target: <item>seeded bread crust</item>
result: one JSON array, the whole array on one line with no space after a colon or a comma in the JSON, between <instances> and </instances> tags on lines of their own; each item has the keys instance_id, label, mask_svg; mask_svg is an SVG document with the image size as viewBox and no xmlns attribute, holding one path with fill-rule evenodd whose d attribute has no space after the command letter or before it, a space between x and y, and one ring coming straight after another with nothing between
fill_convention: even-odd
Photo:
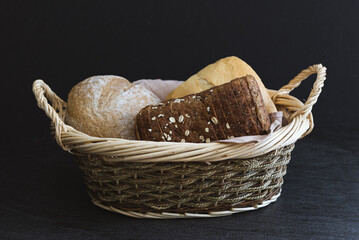
<instances>
[{"instance_id":1,"label":"seeded bread crust","mask_svg":"<svg viewBox=\"0 0 359 240\"><path fill-rule=\"evenodd\" d=\"M257 83L257 82L253 76L247 76L246 79L247 84L251 94L256 110L257 114L256 115L261 125L260 134L265 134L267 129L269 129L270 125L270 120L264 105L263 99Z\"/></svg>"},{"instance_id":2,"label":"seeded bread crust","mask_svg":"<svg viewBox=\"0 0 359 240\"><path fill-rule=\"evenodd\" d=\"M200 94L202 94L204 98L204 104L206 111L207 115L207 119L211 119L211 116L216 117L214 118L219 119L215 108L213 102L213 98L214 97L208 96L212 94L211 89L209 90L204 91ZM211 124L211 121L208 121L207 124L212 127L214 132L212 132L216 135L217 139L217 140L224 139L227 137L222 129L220 124ZM210 127L208 130L209 131Z\"/></svg>"},{"instance_id":3,"label":"seeded bread crust","mask_svg":"<svg viewBox=\"0 0 359 240\"><path fill-rule=\"evenodd\" d=\"M215 107L215 109L214 107L216 113L219 127L221 128L225 135L224 139L226 139L230 138L233 134L231 130L225 126L228 121L227 117L222 105L223 105L223 102L222 104L218 95L218 89L214 88L213 88L209 90L211 91L212 89L212 98L211 98ZM212 118L211 116L211 122L214 122Z\"/></svg>"},{"instance_id":4,"label":"seeded bread crust","mask_svg":"<svg viewBox=\"0 0 359 240\"><path fill-rule=\"evenodd\" d=\"M241 81L241 83L239 84L232 83L233 89L238 90L238 94L244 96L245 100L245 104L244 104L240 106L243 110L241 111L248 111L250 114L250 116L245 123L247 126L247 133L252 132L250 133L257 134L255 135L260 134L261 125L258 119L257 113L256 111L255 104L252 98L247 84L246 81Z\"/></svg>"},{"instance_id":5,"label":"seeded bread crust","mask_svg":"<svg viewBox=\"0 0 359 240\"><path fill-rule=\"evenodd\" d=\"M241 96L243 97L242 101L238 101L238 106L240 112L241 112L240 116L241 120L240 121L243 125L246 130L245 131L248 136L249 133L254 134L259 134L259 131L255 120L254 119L258 120L256 113L255 108L250 108L248 101L249 101L253 102L248 88L245 80L241 81L235 82L232 82L232 87L235 97L236 95L236 101ZM249 112L249 117L245 118L244 112Z\"/></svg>"},{"instance_id":6,"label":"seeded bread crust","mask_svg":"<svg viewBox=\"0 0 359 240\"><path fill-rule=\"evenodd\" d=\"M168 118L171 117L171 112L167 110L169 109L168 104L169 101L165 101L167 102L164 102L160 105L156 106L152 106L150 109L155 111L156 113L155 117L158 125L161 130L161 137L163 141L172 141L171 137L172 127L171 128L172 123L170 122L169 122Z\"/></svg>"},{"instance_id":7,"label":"seeded bread crust","mask_svg":"<svg viewBox=\"0 0 359 240\"><path fill-rule=\"evenodd\" d=\"M242 115L241 114L237 115L234 113L238 107L238 103L237 103L235 98L233 95L233 91L230 87L221 86L219 89L220 95L222 96L222 100L226 104L224 104L227 108L229 113L230 119L229 117L227 124L224 126L232 131L232 135L229 137L232 138L235 136L241 136L246 135L246 128L243 127L241 123L242 123L241 119ZM244 101L240 98L240 102ZM243 95L239 97L243 98Z\"/></svg>"},{"instance_id":8,"label":"seeded bread crust","mask_svg":"<svg viewBox=\"0 0 359 240\"><path fill-rule=\"evenodd\" d=\"M145 107L147 108L142 109L138 115L136 117L136 123L135 127L136 131L135 131L137 139L153 141L166 141L163 135L162 129L161 129L157 119L158 113L159 112L155 109L149 108ZM147 128L142 126L151 126Z\"/></svg>"},{"instance_id":9,"label":"seeded bread crust","mask_svg":"<svg viewBox=\"0 0 359 240\"><path fill-rule=\"evenodd\" d=\"M267 112L257 83L252 76L248 75L244 77L235 79L228 83L218 86L212 88L197 94L188 95L182 98L176 99L171 99L163 102L158 105L151 105L142 109L136 118L135 131L137 139L144 140L158 141L181 142L206 143L217 140L250 135L264 134L268 132L270 124L270 120Z\"/></svg>"}]
</instances>

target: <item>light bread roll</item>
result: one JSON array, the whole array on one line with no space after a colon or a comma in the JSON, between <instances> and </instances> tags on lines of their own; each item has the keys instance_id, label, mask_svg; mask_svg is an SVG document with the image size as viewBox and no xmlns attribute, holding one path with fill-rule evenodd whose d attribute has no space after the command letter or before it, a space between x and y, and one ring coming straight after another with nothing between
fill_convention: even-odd
<instances>
[{"instance_id":1,"label":"light bread roll","mask_svg":"<svg viewBox=\"0 0 359 240\"><path fill-rule=\"evenodd\" d=\"M144 87L134 85L124 78L117 76L107 75L109 76L96 76L88 78L73 87L68 96L66 116L66 123L78 130L92 136L101 137L107 137L131 139L135 139L134 130L134 124L135 118L139 111L148 105L157 105L160 101L158 97Z\"/></svg>"},{"instance_id":2,"label":"light bread roll","mask_svg":"<svg viewBox=\"0 0 359 240\"><path fill-rule=\"evenodd\" d=\"M232 57L227 57L207 66L200 71L196 74L192 76L168 95L165 99L178 98L191 94L198 93L213 87L227 83L234 79L242 77L248 75L253 75L257 82L263 98L264 104L266 108L268 113L276 112L277 110L266 89L264 85L259 77L256 73L247 63L235 56L230 56Z\"/></svg>"}]
</instances>

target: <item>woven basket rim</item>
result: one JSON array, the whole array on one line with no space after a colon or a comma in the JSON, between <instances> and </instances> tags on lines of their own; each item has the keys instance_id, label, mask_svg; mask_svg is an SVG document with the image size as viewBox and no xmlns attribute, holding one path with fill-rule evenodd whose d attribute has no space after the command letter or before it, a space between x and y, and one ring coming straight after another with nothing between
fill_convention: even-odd
<instances>
[{"instance_id":1,"label":"woven basket rim","mask_svg":"<svg viewBox=\"0 0 359 240\"><path fill-rule=\"evenodd\" d=\"M313 117L311 111L313 106L317 101L326 80L326 68L320 64L316 64L302 71L286 85L278 90L267 90L272 99L277 106L282 106L289 115L289 124L269 136L264 140L258 143L247 143L243 144L233 143L189 143L167 142L159 142L135 140L130 140L118 138L103 138L90 136L77 130L70 126L64 123L66 107L66 102L57 96L43 80L36 80L33 84L33 91L37 100L38 106L43 109L54 125L55 134L55 138L57 142L64 150L76 155L84 155L93 154L101 156L105 161L114 162L124 161L135 162L153 162L200 161L207 162L220 161L233 158L242 159L256 157L275 150L281 147L294 143L299 139L309 134L312 130L314 126ZM311 74L318 74L310 94L305 103L288 94L299 85L302 81L308 78Z\"/></svg>"}]
</instances>

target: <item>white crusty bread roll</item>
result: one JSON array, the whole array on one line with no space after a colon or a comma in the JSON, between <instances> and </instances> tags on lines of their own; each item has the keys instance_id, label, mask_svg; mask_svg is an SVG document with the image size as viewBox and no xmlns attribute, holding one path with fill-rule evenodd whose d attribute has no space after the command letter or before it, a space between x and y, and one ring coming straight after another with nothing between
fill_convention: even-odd
<instances>
[{"instance_id":1,"label":"white crusty bread roll","mask_svg":"<svg viewBox=\"0 0 359 240\"><path fill-rule=\"evenodd\" d=\"M73 87L68 96L66 116L66 123L78 130L92 136L101 137L107 137L131 139L135 139L134 130L134 124L135 118L139 111L148 105L157 105L160 101L158 97L144 87L134 85L124 78L110 75L108 76L96 76L88 78Z\"/></svg>"},{"instance_id":2,"label":"white crusty bread roll","mask_svg":"<svg viewBox=\"0 0 359 240\"><path fill-rule=\"evenodd\" d=\"M165 99L178 98L191 94L198 93L213 87L229 82L234 79L242 77L248 75L252 75L256 79L263 98L264 104L268 112L269 113L276 112L277 110L266 89L264 85L259 77L256 73L247 63L235 56L232 56L221 59L214 63L207 66L200 71L196 74L192 76L168 95Z\"/></svg>"}]
</instances>

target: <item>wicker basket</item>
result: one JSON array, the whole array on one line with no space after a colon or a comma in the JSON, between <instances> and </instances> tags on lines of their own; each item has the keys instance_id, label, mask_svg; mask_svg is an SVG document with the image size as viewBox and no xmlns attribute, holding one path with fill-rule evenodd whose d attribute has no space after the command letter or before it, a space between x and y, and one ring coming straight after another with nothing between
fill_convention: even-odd
<instances>
[{"instance_id":1,"label":"wicker basket","mask_svg":"<svg viewBox=\"0 0 359 240\"><path fill-rule=\"evenodd\" d=\"M224 216L239 212L257 209L263 207L276 200L280 194L287 165L296 141L310 133L313 128L312 107L316 102L320 94L325 80L326 68L319 64L314 65L303 71L278 91L268 90L277 107L285 113L289 120L289 124L274 133L261 142L241 144L233 143L184 143L140 141L122 139L93 137L80 132L64 123L66 103L57 96L42 80L36 80L33 85L33 90L39 107L43 109L52 122L57 143L65 150L76 156L80 167L83 172L88 191L93 203L101 208L133 217L146 218L175 218L198 217L213 217ZM289 94L294 88L298 87L303 80L315 73L317 77L312 90L305 104Z\"/></svg>"}]
</instances>

